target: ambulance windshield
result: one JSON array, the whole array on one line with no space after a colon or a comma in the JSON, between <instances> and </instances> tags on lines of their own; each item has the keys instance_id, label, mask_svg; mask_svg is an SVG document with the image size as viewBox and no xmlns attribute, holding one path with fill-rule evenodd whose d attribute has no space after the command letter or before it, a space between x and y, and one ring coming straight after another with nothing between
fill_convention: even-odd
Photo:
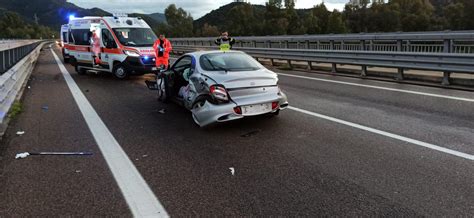
<instances>
[{"instance_id":1,"label":"ambulance windshield","mask_svg":"<svg viewBox=\"0 0 474 218\"><path fill-rule=\"evenodd\" d=\"M114 32L121 44L128 46L147 47L151 47L154 43L157 38L157 37L151 29L145 28L113 28Z\"/></svg>"}]
</instances>

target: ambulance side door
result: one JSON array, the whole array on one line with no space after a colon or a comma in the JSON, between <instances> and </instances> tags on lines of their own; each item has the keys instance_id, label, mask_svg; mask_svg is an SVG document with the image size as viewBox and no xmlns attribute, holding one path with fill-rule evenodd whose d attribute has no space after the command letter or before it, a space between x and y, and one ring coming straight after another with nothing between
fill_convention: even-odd
<instances>
[{"instance_id":1,"label":"ambulance side door","mask_svg":"<svg viewBox=\"0 0 474 218\"><path fill-rule=\"evenodd\" d=\"M105 28L101 30L101 51L102 49L101 55L101 59L103 63L107 63L109 66L113 66L114 57L119 50L117 44L114 39L112 33L106 28Z\"/></svg>"}]
</instances>

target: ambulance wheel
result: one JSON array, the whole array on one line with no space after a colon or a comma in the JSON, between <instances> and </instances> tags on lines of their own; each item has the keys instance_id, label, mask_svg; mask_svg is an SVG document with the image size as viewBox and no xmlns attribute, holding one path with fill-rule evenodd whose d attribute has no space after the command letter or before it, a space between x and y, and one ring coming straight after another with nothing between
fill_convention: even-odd
<instances>
[{"instance_id":1,"label":"ambulance wheel","mask_svg":"<svg viewBox=\"0 0 474 218\"><path fill-rule=\"evenodd\" d=\"M79 67L76 63L75 67L75 71L80 75L85 75L87 71L87 70L83 68L79 68Z\"/></svg>"},{"instance_id":2,"label":"ambulance wheel","mask_svg":"<svg viewBox=\"0 0 474 218\"><path fill-rule=\"evenodd\" d=\"M128 73L123 65L119 64L115 64L113 70L113 74L119 79L123 79L127 78L128 74Z\"/></svg>"}]
</instances>

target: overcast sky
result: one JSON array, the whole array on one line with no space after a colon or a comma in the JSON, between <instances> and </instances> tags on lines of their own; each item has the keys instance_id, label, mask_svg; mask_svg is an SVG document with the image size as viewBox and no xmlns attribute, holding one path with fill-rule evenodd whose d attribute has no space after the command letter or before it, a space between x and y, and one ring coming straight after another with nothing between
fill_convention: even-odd
<instances>
[{"instance_id":1,"label":"overcast sky","mask_svg":"<svg viewBox=\"0 0 474 218\"><path fill-rule=\"evenodd\" d=\"M173 3L191 13L194 19L199 18L214 9L216 9L223 5L233 2L233 0L181 0L177 1L165 0L67 0L83 8L90 8L97 7L110 12L143 13L147 14L159 12L163 13L165 8L169 5ZM329 10L337 9L342 10L344 6L349 0L324 0ZM313 6L322 2L322 0L296 0L296 8L310 8ZM269 0L249 0L253 4L261 4L263 5Z\"/></svg>"}]
</instances>

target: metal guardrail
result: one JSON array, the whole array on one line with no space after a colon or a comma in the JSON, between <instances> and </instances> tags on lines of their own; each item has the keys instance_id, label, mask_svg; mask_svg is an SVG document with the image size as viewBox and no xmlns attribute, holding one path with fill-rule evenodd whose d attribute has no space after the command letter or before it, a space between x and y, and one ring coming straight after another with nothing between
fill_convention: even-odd
<instances>
[{"instance_id":1,"label":"metal guardrail","mask_svg":"<svg viewBox=\"0 0 474 218\"><path fill-rule=\"evenodd\" d=\"M233 47L250 48L277 48L300 49L333 50L368 51L379 51L420 52L439 53L443 52L454 53L474 53L474 31L445 31L443 32L427 32L397 33L356 34L309 35L287 36L269 36L247 37L235 37L237 43ZM171 40L174 45L185 46L212 46L216 37L201 37L199 38L175 38Z\"/></svg>"},{"instance_id":2,"label":"metal guardrail","mask_svg":"<svg viewBox=\"0 0 474 218\"><path fill-rule=\"evenodd\" d=\"M358 65L362 67L361 76L367 76L367 66L394 68L398 68L398 74L396 78L402 80L404 76L404 70L409 69L427 70L444 72L442 84L449 85L450 73L467 73L474 74L474 31L445 31L443 32L396 33L364 34L322 35L250 37L235 37L237 42L233 49L244 51L256 58L264 58L272 60L287 60L291 67L291 61L301 61L308 62L308 68L312 66L312 62L332 64L332 72L337 72L336 64ZM175 51L188 52L199 50L208 50L217 48L214 44L215 38L181 38L171 39Z\"/></svg>"},{"instance_id":3,"label":"metal guardrail","mask_svg":"<svg viewBox=\"0 0 474 218\"><path fill-rule=\"evenodd\" d=\"M6 72L19 61L29 54L32 51L42 42L40 41L31 44L19 46L14 48L4 50L0 51L0 75L1 75Z\"/></svg>"},{"instance_id":4,"label":"metal guardrail","mask_svg":"<svg viewBox=\"0 0 474 218\"><path fill-rule=\"evenodd\" d=\"M18 100L20 91L25 85L27 80L34 68L41 51L41 46L48 42L44 41L35 42L29 47L25 45L24 48L17 48L20 49L17 54L21 54L20 51L22 52L26 51L34 46L34 49L27 53L25 57L21 59L13 66L8 70L0 76L0 130L5 126L7 119L8 113L11 107L16 100Z\"/></svg>"}]
</instances>

